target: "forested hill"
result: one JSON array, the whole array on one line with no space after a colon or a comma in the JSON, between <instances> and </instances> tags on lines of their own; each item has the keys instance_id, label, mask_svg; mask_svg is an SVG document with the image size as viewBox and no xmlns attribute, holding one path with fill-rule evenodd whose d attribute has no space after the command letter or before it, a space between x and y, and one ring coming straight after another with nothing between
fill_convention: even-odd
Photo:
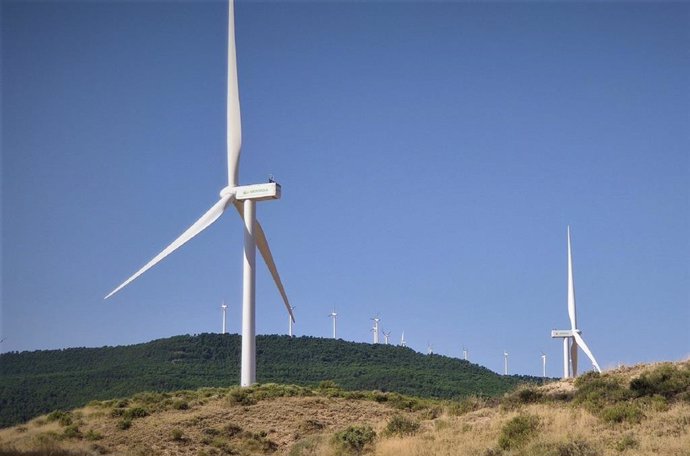
<instances>
[{"instance_id":1,"label":"forested hill","mask_svg":"<svg viewBox=\"0 0 690 456\"><path fill-rule=\"evenodd\" d=\"M0 427L15 424L52 410L78 407L92 400L128 396L140 391L167 391L213 386L229 386L238 384L241 343L238 335L203 334L192 336L180 336L129 346L84 348L0 354ZM437 355L424 355L407 348L389 345L360 343L309 337L257 336L257 379L261 384L270 382L313 386L324 380L332 380L345 389L392 391L424 397L453 398L471 394L498 395L525 381L537 381L534 377L501 376L485 368L463 360Z\"/></svg>"}]
</instances>

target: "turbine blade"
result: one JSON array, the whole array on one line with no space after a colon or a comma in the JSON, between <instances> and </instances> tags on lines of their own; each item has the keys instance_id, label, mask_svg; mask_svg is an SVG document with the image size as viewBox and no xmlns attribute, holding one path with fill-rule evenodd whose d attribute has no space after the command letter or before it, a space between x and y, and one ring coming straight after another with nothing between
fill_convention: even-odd
<instances>
[{"instance_id":1,"label":"turbine blade","mask_svg":"<svg viewBox=\"0 0 690 456\"><path fill-rule=\"evenodd\" d=\"M228 187L234 187L238 185L238 173L241 143L241 122L237 70L235 39L234 8L234 1L230 0L228 8L228 58L227 63L228 67L227 76L227 145Z\"/></svg>"},{"instance_id":2,"label":"turbine blade","mask_svg":"<svg viewBox=\"0 0 690 456\"><path fill-rule=\"evenodd\" d=\"M579 345L592 362L593 365L598 372L601 373L601 369L598 364L592 353L587 345L581 335L576 332L573 335L577 344Z\"/></svg>"},{"instance_id":3,"label":"turbine blade","mask_svg":"<svg viewBox=\"0 0 690 456\"><path fill-rule=\"evenodd\" d=\"M571 325L571 329L577 329L576 312L575 292L574 287L573 267L571 246L570 229L569 225L567 231L568 265L568 297L567 295L568 303L568 313Z\"/></svg>"},{"instance_id":4,"label":"turbine blade","mask_svg":"<svg viewBox=\"0 0 690 456\"><path fill-rule=\"evenodd\" d=\"M285 306L294 323L295 319L288 298L279 275L274 261L264 232L258 220L257 219L255 229L255 239L256 245L262 256L271 274L280 294L283 299ZM243 204L236 202L235 206L241 217L244 218Z\"/></svg>"},{"instance_id":5,"label":"turbine blade","mask_svg":"<svg viewBox=\"0 0 690 456\"><path fill-rule=\"evenodd\" d=\"M234 196L233 194L226 194L215 204L199 219L188 229L167 247L138 271L107 295L104 299L107 299L123 288L159 262L171 253L176 250L212 224L221 216Z\"/></svg>"}]
</instances>

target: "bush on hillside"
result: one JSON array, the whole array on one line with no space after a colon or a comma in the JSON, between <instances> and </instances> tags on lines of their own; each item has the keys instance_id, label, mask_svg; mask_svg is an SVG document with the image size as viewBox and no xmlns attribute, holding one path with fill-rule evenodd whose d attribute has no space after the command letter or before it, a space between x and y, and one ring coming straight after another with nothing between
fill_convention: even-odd
<instances>
[{"instance_id":1,"label":"bush on hillside","mask_svg":"<svg viewBox=\"0 0 690 456\"><path fill-rule=\"evenodd\" d=\"M664 364L644 373L630 382L630 389L636 397L651 396L657 395L665 397L667 399L673 399L680 395L684 395L690 398L690 363L683 366L675 366L671 364Z\"/></svg>"},{"instance_id":2,"label":"bush on hillside","mask_svg":"<svg viewBox=\"0 0 690 456\"><path fill-rule=\"evenodd\" d=\"M522 447L534 437L540 425L540 420L538 416L525 414L516 416L504 424L501 430L498 442L499 447L504 450L514 450Z\"/></svg>"},{"instance_id":3,"label":"bush on hillside","mask_svg":"<svg viewBox=\"0 0 690 456\"><path fill-rule=\"evenodd\" d=\"M377 433L368 425L353 425L355 426L350 426L344 430L336 433L334 439L336 445L341 452L347 454L362 454L374 441Z\"/></svg>"},{"instance_id":4,"label":"bush on hillside","mask_svg":"<svg viewBox=\"0 0 690 456\"><path fill-rule=\"evenodd\" d=\"M390 436L394 435L402 437L403 436L413 435L420 429L420 424L418 421L399 415L394 415L387 424L385 430L385 434Z\"/></svg>"}]
</instances>

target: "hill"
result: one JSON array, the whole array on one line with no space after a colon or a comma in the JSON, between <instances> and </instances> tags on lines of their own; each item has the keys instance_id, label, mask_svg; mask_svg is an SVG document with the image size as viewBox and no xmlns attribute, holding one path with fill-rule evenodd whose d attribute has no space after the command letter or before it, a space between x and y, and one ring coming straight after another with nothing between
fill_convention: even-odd
<instances>
[{"instance_id":1,"label":"hill","mask_svg":"<svg viewBox=\"0 0 690 456\"><path fill-rule=\"evenodd\" d=\"M339 456L360 454L407 456L455 455L464 456L590 456L646 455L690 456L690 362L637 366L600 374L590 373L573 380L553 382L542 386L524 385L498 398L468 397L458 401L413 398L394 393L346 391L326 382L317 388L270 384L245 388L209 388L171 393L141 393L126 399L92 402L86 407L68 412L55 412L35 419L25 425L0 430L0 456L88 456L100 454L161 456L166 455L188 455L201 456L240 455Z\"/></svg>"},{"instance_id":2,"label":"hill","mask_svg":"<svg viewBox=\"0 0 690 456\"><path fill-rule=\"evenodd\" d=\"M54 350L1 354L0 359L0 427L16 424L52 410L79 407L94 399L102 400L128 396L143 391L161 392L204 387L224 387L239 384L240 337L236 335L203 334L178 336L130 346ZM257 336L257 378L261 383L275 382L308 386L313 386L324 380L331 380L347 390L370 390L391 391L423 397L450 398L477 394L491 396L502 394L521 382L539 380L532 377L501 376L483 367L463 360L436 355L423 355L408 348L380 344L376 345L310 337Z\"/></svg>"}]
</instances>

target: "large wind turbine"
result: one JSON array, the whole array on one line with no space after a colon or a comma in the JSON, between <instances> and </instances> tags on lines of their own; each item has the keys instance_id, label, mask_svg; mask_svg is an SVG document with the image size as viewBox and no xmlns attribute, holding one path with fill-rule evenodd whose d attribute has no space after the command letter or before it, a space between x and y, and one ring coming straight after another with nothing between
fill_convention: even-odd
<instances>
[{"instance_id":1,"label":"large wind turbine","mask_svg":"<svg viewBox=\"0 0 690 456\"><path fill-rule=\"evenodd\" d=\"M507 351L504 351L504 375L508 375L508 357L509 355Z\"/></svg>"},{"instance_id":2,"label":"large wind turbine","mask_svg":"<svg viewBox=\"0 0 690 456\"><path fill-rule=\"evenodd\" d=\"M292 315L289 315L289 319L288 317L289 323L289 337L293 337L293 322ZM291 309L293 312L294 315L294 308L295 310L296 306L291 306Z\"/></svg>"},{"instance_id":3,"label":"large wind turbine","mask_svg":"<svg viewBox=\"0 0 690 456\"><path fill-rule=\"evenodd\" d=\"M387 345L389 344L389 340L391 332L392 331L382 331L382 332L384 336L384 344Z\"/></svg>"},{"instance_id":4,"label":"large wind turbine","mask_svg":"<svg viewBox=\"0 0 690 456\"><path fill-rule=\"evenodd\" d=\"M229 0L228 12L227 135L228 185L220 191L220 199L206 213L181 235L148 263L109 294L106 299L113 295L163 259L214 223L228 207L234 206L244 222L243 298L241 377L241 386L250 386L256 382L255 307L255 298L256 248L258 248L265 261L292 320L294 316L275 264L264 232L256 217L256 202L281 198L281 186L274 182L242 186L238 182L239 163L241 144L241 124L236 61L234 15L234 4Z\"/></svg>"},{"instance_id":5,"label":"large wind turbine","mask_svg":"<svg viewBox=\"0 0 690 456\"><path fill-rule=\"evenodd\" d=\"M552 338L563 338L564 368L563 378L577 377L577 364L578 346L582 349L589 358L597 371L601 372L599 365L581 335L582 331L577 328L575 292L574 288L573 267L570 231L569 225L567 231L567 260L568 258L567 298L568 314L571 325L571 330L554 330L550 333Z\"/></svg>"},{"instance_id":6,"label":"large wind turbine","mask_svg":"<svg viewBox=\"0 0 690 456\"><path fill-rule=\"evenodd\" d=\"M378 315L370 320L374 321L374 325L371 331L373 332L373 343L378 345L379 341L379 323L381 319L380 319Z\"/></svg>"}]
</instances>

